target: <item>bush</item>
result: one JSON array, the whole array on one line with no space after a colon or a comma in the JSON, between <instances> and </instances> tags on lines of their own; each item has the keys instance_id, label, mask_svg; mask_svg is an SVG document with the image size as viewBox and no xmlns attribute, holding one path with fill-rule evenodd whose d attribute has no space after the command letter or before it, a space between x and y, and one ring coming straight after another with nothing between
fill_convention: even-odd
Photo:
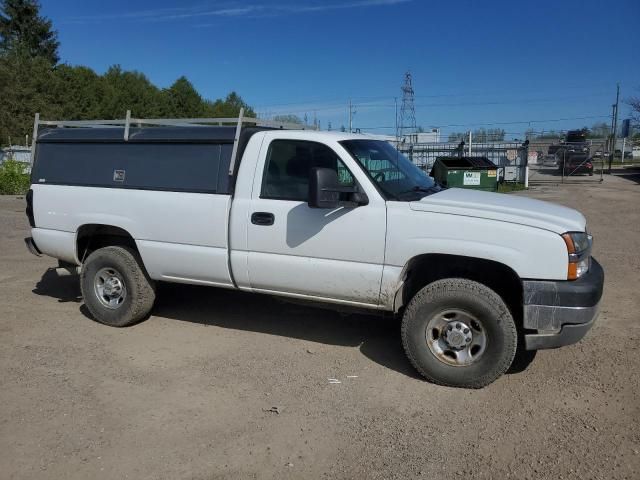
<instances>
[{"instance_id":1,"label":"bush","mask_svg":"<svg viewBox=\"0 0 640 480\"><path fill-rule=\"evenodd\" d=\"M26 171L29 165L13 160L6 160L0 167L0 194L19 195L24 194L29 190L30 182L30 175Z\"/></svg>"}]
</instances>

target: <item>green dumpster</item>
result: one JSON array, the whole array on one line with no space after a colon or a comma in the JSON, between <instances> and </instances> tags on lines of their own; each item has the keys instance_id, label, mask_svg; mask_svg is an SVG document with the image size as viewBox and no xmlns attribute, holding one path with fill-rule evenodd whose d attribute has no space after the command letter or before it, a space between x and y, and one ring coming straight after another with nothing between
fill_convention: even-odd
<instances>
[{"instance_id":1,"label":"green dumpster","mask_svg":"<svg viewBox=\"0 0 640 480\"><path fill-rule=\"evenodd\" d=\"M447 187L467 188L490 191L497 191L497 169L496 165L485 157L437 157L430 174L437 182Z\"/></svg>"}]
</instances>

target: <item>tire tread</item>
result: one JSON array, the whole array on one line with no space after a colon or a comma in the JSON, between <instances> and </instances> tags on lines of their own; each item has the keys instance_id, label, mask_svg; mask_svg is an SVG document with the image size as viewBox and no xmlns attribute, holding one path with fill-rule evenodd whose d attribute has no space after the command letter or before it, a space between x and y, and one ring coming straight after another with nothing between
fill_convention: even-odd
<instances>
[{"instance_id":1,"label":"tire tread","mask_svg":"<svg viewBox=\"0 0 640 480\"><path fill-rule=\"evenodd\" d=\"M127 246L109 246L97 250L91 253L87 258L82 268L80 282L82 295L85 300L85 304L95 319L100 322L112 326L123 327L132 325L141 321L151 310L155 301L156 294L154 282L150 279L142 264L142 261L138 253L133 249ZM93 292L85 292L86 274L86 266L101 256L105 256L115 258L121 260L125 265L128 271L120 273L129 277L129 279L135 286L136 295L129 294L131 301L131 305L126 314L118 323L107 322L100 318L87 302L87 294L91 295Z\"/></svg>"},{"instance_id":2,"label":"tire tread","mask_svg":"<svg viewBox=\"0 0 640 480\"><path fill-rule=\"evenodd\" d=\"M491 383L508 370L514 358L517 345L517 330L509 309L498 294L481 283L462 278L451 278L436 281L424 287L413 297L404 313L401 328L401 334L404 350L409 360L416 370L429 381L439 385L451 387L459 387L463 386L467 388L479 389ZM494 369L462 385L458 383L450 382L435 377L426 370L415 357L409 344L411 321L415 316L419 308L422 304L431 302L443 296L444 293L450 294L451 291L462 291L468 294L477 296L487 302L499 312L498 322L503 322L509 331L505 339L508 343L504 346L510 354L504 356Z\"/></svg>"}]
</instances>

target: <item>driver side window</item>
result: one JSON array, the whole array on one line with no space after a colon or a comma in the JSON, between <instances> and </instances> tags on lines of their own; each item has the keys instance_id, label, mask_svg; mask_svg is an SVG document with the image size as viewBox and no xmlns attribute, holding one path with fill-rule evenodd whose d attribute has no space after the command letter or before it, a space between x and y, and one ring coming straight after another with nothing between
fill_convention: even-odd
<instances>
[{"instance_id":1,"label":"driver side window","mask_svg":"<svg viewBox=\"0 0 640 480\"><path fill-rule=\"evenodd\" d=\"M314 142L293 140L274 140L270 144L266 159L260 198L300 201L308 202L308 192L309 176L311 168L316 167L330 168L337 171L339 181L341 186L355 186L355 180L351 173L333 150L323 144Z\"/></svg>"}]
</instances>

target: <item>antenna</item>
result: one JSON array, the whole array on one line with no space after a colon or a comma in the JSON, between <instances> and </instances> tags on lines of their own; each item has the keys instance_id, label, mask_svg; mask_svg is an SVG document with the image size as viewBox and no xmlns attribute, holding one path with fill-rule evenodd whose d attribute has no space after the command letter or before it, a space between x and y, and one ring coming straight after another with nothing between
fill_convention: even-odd
<instances>
[{"instance_id":1,"label":"antenna","mask_svg":"<svg viewBox=\"0 0 640 480\"><path fill-rule=\"evenodd\" d=\"M417 130L415 114L414 90L412 84L412 75L408 70L404 76L404 83L401 89L403 94L399 122L399 139L402 141L405 135L417 133Z\"/></svg>"}]
</instances>

